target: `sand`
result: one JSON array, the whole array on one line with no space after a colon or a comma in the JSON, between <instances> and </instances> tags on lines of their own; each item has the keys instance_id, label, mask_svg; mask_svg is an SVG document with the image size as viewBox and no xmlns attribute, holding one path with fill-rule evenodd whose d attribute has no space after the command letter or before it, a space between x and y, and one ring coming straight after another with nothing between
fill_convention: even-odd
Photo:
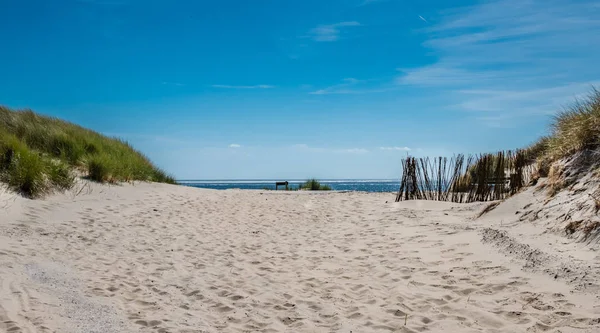
<instances>
[{"instance_id":1,"label":"sand","mask_svg":"<svg viewBox=\"0 0 600 333\"><path fill-rule=\"evenodd\" d=\"M0 332L429 332L600 332L600 293L597 288L599 259L595 248L516 221L516 211L532 199L525 195L511 200L481 218L473 219L486 204L456 204L418 201L393 203L394 194L281 192L232 190L216 191L157 184L110 186L82 183L74 191L34 201L0 191Z\"/></svg>"}]
</instances>

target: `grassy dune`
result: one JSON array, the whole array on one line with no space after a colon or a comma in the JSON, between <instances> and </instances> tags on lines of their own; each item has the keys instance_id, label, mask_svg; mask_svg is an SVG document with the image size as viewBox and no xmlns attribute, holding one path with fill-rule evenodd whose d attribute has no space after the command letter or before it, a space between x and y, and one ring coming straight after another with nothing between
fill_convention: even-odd
<instances>
[{"instance_id":1,"label":"grassy dune","mask_svg":"<svg viewBox=\"0 0 600 333\"><path fill-rule=\"evenodd\" d=\"M593 149L600 146L600 91L594 89L586 98L575 102L556 115L551 126L551 130L549 135L541 138L536 142L527 148L528 152L537 159L540 169L540 173L546 174L551 164L560 159L586 149Z\"/></svg>"},{"instance_id":2,"label":"grassy dune","mask_svg":"<svg viewBox=\"0 0 600 333\"><path fill-rule=\"evenodd\" d=\"M174 183L174 179L156 167L142 154L134 149L127 143L121 140L104 136L98 133L59 119L40 115L28 110L16 111L0 106L0 181L5 183L14 190L30 197L36 197L56 189L69 189L74 183L74 174L80 173L95 181L106 182L131 181L135 180Z\"/></svg>"}]
</instances>

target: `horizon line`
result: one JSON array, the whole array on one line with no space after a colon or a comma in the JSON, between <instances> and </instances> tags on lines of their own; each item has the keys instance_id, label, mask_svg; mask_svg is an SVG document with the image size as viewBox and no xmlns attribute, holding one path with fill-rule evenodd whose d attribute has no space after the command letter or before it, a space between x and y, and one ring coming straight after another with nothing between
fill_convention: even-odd
<instances>
[{"instance_id":1,"label":"horizon line","mask_svg":"<svg viewBox=\"0 0 600 333\"><path fill-rule=\"evenodd\" d=\"M258 178L241 178L239 179L176 179L177 182L203 181L285 181L283 180L292 181L305 181L313 178L281 178L276 179L266 178L262 179ZM392 181L401 180L398 178L320 178L322 179L316 178L320 181L337 181L360 180L385 181Z\"/></svg>"}]
</instances>

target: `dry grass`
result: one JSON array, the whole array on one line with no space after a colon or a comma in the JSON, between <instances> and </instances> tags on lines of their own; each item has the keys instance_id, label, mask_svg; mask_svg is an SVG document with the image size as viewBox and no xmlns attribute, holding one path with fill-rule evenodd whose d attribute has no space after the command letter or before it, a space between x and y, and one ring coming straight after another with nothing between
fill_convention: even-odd
<instances>
[{"instance_id":1,"label":"dry grass","mask_svg":"<svg viewBox=\"0 0 600 333\"><path fill-rule=\"evenodd\" d=\"M584 236L587 240L592 233L593 232L599 228L600 228L600 222L595 221L597 222L593 222L586 224L586 225L583 229Z\"/></svg>"},{"instance_id":2,"label":"dry grass","mask_svg":"<svg viewBox=\"0 0 600 333\"><path fill-rule=\"evenodd\" d=\"M479 218L488 213L497 207L501 202L499 200L498 202L494 202L487 205L486 206L477 216L477 218Z\"/></svg>"},{"instance_id":3,"label":"dry grass","mask_svg":"<svg viewBox=\"0 0 600 333\"><path fill-rule=\"evenodd\" d=\"M554 159L561 158L583 149L596 147L600 142L600 91L594 89L588 98L581 101L577 101L556 116L553 125L553 132L548 144L547 154Z\"/></svg>"},{"instance_id":4,"label":"dry grass","mask_svg":"<svg viewBox=\"0 0 600 333\"><path fill-rule=\"evenodd\" d=\"M593 232L597 231L600 227L600 222L596 221L593 222L589 220L583 221L582 219L578 221L573 221L566 225L565 231L568 235L572 235L578 231L582 231L584 239L588 239Z\"/></svg>"},{"instance_id":5,"label":"dry grass","mask_svg":"<svg viewBox=\"0 0 600 333\"><path fill-rule=\"evenodd\" d=\"M534 183L541 177L548 177L548 193L551 198L567 186L564 173L564 167L556 166L555 162L581 151L594 149L600 147L600 91L593 89L591 93L582 100L577 100L554 117L550 135L543 137L525 149L528 161L536 164L536 171L533 176Z\"/></svg>"},{"instance_id":6,"label":"dry grass","mask_svg":"<svg viewBox=\"0 0 600 333\"><path fill-rule=\"evenodd\" d=\"M565 188L566 184L564 177L564 169L565 171L564 165L560 165L554 164L550 168L548 175L548 193L549 197L553 197L561 190Z\"/></svg>"},{"instance_id":7,"label":"dry grass","mask_svg":"<svg viewBox=\"0 0 600 333\"><path fill-rule=\"evenodd\" d=\"M592 88L592 92L585 98L581 100L577 100L554 117L550 135L543 137L526 149L531 160L537 160L540 170L540 175L543 176L549 172L549 166L554 162L562 158L569 156L574 153L586 149L592 149L600 146L600 91Z\"/></svg>"},{"instance_id":8,"label":"dry grass","mask_svg":"<svg viewBox=\"0 0 600 333\"><path fill-rule=\"evenodd\" d=\"M596 193L594 194L589 194L589 195L592 199L594 203L594 213L597 214L600 210L600 199L597 195Z\"/></svg>"},{"instance_id":9,"label":"dry grass","mask_svg":"<svg viewBox=\"0 0 600 333\"><path fill-rule=\"evenodd\" d=\"M582 221L571 221L565 228L565 230L568 235L572 235L574 233L578 230L582 223Z\"/></svg>"}]
</instances>

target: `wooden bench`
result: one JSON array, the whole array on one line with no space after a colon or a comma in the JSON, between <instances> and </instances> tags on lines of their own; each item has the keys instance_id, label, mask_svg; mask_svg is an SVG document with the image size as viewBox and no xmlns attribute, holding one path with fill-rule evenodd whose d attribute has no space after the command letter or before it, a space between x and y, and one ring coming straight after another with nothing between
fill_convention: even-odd
<instances>
[{"instance_id":1,"label":"wooden bench","mask_svg":"<svg viewBox=\"0 0 600 333\"><path fill-rule=\"evenodd\" d=\"M509 183L510 179L511 178L505 177L501 177L503 178L487 178L486 180L486 184L505 184Z\"/></svg>"},{"instance_id":2,"label":"wooden bench","mask_svg":"<svg viewBox=\"0 0 600 333\"><path fill-rule=\"evenodd\" d=\"M285 182L276 182L276 190L278 190L278 187L281 186L285 186L285 189L288 190L288 183L289 185L288 181L283 181Z\"/></svg>"}]
</instances>

